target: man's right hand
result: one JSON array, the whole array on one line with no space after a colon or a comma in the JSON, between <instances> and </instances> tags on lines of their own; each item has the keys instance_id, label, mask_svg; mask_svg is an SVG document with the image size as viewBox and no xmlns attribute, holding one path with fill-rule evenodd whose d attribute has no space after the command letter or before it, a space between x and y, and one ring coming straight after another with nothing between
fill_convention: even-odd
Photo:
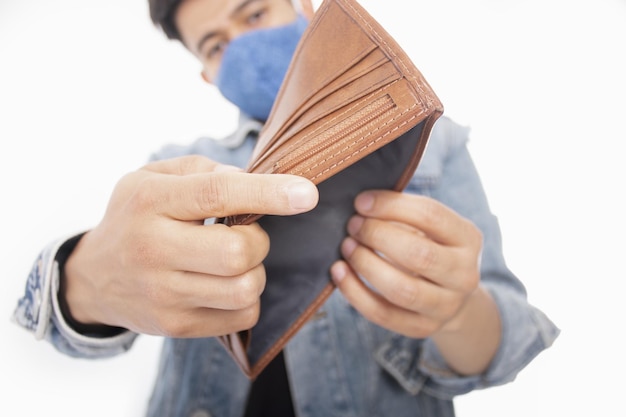
<instances>
[{"instance_id":1,"label":"man's right hand","mask_svg":"<svg viewBox=\"0 0 626 417\"><path fill-rule=\"evenodd\" d=\"M225 334L250 328L258 321L260 295L265 287L265 272L262 263L269 250L269 238L258 224L228 227L222 224L203 225L205 219L245 213L292 215L311 210L318 202L317 188L306 179L297 176L248 174L199 156L190 156L152 163L123 177L116 186L103 219L98 226L84 235L65 264L66 298L73 319L86 324L102 324L126 328L134 332L175 337L205 337Z\"/></svg>"}]
</instances>

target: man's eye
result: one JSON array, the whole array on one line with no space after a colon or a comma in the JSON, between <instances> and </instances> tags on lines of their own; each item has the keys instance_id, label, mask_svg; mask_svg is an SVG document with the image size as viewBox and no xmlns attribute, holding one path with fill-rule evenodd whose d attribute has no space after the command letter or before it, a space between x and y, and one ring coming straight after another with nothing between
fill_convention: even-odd
<instances>
[{"instance_id":1,"label":"man's eye","mask_svg":"<svg viewBox=\"0 0 626 417\"><path fill-rule=\"evenodd\" d=\"M249 26L257 26L261 21L266 12L265 8L260 10L258 10L253 13L252 13L247 17L246 21Z\"/></svg>"},{"instance_id":2,"label":"man's eye","mask_svg":"<svg viewBox=\"0 0 626 417\"><path fill-rule=\"evenodd\" d=\"M206 55L208 59L214 59L220 56L224 51L228 43L224 40L217 42L209 47Z\"/></svg>"}]
</instances>

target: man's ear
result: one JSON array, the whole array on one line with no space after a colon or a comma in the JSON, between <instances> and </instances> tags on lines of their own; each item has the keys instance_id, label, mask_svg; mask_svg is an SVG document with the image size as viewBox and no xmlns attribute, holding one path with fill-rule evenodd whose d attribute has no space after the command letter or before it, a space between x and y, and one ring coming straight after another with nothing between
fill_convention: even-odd
<instances>
[{"instance_id":1,"label":"man's ear","mask_svg":"<svg viewBox=\"0 0 626 417\"><path fill-rule=\"evenodd\" d=\"M202 78L205 82L209 84L213 84L211 79L209 75L207 74L205 70L202 70L200 74Z\"/></svg>"}]
</instances>

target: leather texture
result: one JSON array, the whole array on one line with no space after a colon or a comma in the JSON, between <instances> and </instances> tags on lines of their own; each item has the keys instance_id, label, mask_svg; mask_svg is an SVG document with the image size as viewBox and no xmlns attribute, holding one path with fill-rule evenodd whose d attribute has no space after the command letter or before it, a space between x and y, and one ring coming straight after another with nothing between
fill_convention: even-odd
<instances>
[{"instance_id":1,"label":"leather texture","mask_svg":"<svg viewBox=\"0 0 626 417\"><path fill-rule=\"evenodd\" d=\"M264 263L267 279L266 287L261 297L261 311L258 323L250 330L223 336L219 338L246 375L253 380L306 322L316 314L334 289L329 272L330 265L340 257L339 246L345 235L346 222L354 214L353 201L357 194L366 189L403 190L412 176L426 147L433 125L443 112L443 106L420 72L397 43L371 15L355 0L324 0L314 15L297 48L269 117L260 135L247 169L251 173L287 173L306 177L319 186L320 202L314 210L297 216L264 216L252 213L219 219L228 226L258 222L270 236L271 249Z\"/></svg>"}]
</instances>

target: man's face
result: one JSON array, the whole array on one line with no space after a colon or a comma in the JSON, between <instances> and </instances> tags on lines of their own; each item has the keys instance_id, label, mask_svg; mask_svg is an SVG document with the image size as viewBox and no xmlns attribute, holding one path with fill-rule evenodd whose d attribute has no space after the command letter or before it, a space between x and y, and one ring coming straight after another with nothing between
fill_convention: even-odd
<instances>
[{"instance_id":1,"label":"man's face","mask_svg":"<svg viewBox=\"0 0 626 417\"><path fill-rule=\"evenodd\" d=\"M220 65L223 53L231 40L241 34L254 29L274 27L290 23L296 19L297 13L289 0L184 0L178 8L175 18L175 22L185 45L200 61L203 66L203 78L208 82L212 82L215 78Z\"/></svg>"}]
</instances>

